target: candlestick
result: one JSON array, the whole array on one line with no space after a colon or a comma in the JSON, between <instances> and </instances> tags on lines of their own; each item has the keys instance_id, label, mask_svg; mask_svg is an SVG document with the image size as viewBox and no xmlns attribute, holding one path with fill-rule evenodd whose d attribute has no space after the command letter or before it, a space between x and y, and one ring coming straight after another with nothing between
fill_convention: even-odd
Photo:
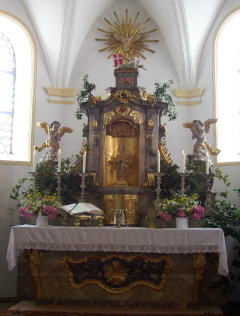
<instances>
[{"instance_id":1,"label":"candlestick","mask_svg":"<svg viewBox=\"0 0 240 316\"><path fill-rule=\"evenodd\" d=\"M182 173L184 173L185 169L185 153L183 149L182 154Z\"/></svg>"},{"instance_id":2,"label":"candlestick","mask_svg":"<svg viewBox=\"0 0 240 316\"><path fill-rule=\"evenodd\" d=\"M207 151L206 156L206 174L209 174L209 156Z\"/></svg>"},{"instance_id":3,"label":"candlestick","mask_svg":"<svg viewBox=\"0 0 240 316\"><path fill-rule=\"evenodd\" d=\"M86 167L86 150L83 155L83 164L82 173L85 173Z\"/></svg>"},{"instance_id":4,"label":"candlestick","mask_svg":"<svg viewBox=\"0 0 240 316\"><path fill-rule=\"evenodd\" d=\"M157 166L157 172L160 173L160 152L158 149L158 153Z\"/></svg>"},{"instance_id":5,"label":"candlestick","mask_svg":"<svg viewBox=\"0 0 240 316\"><path fill-rule=\"evenodd\" d=\"M33 172L36 172L36 152L34 148L33 157Z\"/></svg>"},{"instance_id":6,"label":"candlestick","mask_svg":"<svg viewBox=\"0 0 240 316\"><path fill-rule=\"evenodd\" d=\"M61 150L59 147L58 156L58 172L61 172Z\"/></svg>"}]
</instances>

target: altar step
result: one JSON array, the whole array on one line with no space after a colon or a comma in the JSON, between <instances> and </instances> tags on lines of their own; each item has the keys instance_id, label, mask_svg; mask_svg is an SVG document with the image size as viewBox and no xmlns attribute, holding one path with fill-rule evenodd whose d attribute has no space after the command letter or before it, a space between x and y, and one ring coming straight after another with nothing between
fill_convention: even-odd
<instances>
[{"instance_id":1,"label":"altar step","mask_svg":"<svg viewBox=\"0 0 240 316\"><path fill-rule=\"evenodd\" d=\"M203 305L199 306L199 310L187 309L161 309L153 308L149 309L145 308L115 308L93 307L81 307L52 305L50 306L36 306L35 301L24 300L10 307L9 310L15 310L18 308L23 311L25 310L33 311L68 312L91 313L96 313L122 314L120 315L127 314L138 314L144 315L149 314L156 315L175 315L173 314L182 315L216 315L220 316L220 315L224 316L219 306L215 305Z\"/></svg>"}]
</instances>

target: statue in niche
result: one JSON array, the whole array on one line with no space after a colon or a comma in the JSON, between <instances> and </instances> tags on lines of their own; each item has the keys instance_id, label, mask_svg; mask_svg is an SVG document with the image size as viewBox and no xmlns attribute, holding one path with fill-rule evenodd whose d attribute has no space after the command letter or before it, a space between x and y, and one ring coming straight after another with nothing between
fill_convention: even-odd
<instances>
[{"instance_id":1,"label":"statue in niche","mask_svg":"<svg viewBox=\"0 0 240 316\"><path fill-rule=\"evenodd\" d=\"M61 137L66 133L72 133L73 131L74 130L68 127L61 127L60 129L61 124L57 121L54 121L50 124L49 124L45 122L39 122L38 121L37 126L43 128L46 134L49 135L49 139L48 139L40 146L34 146L34 149L38 151L42 151L45 147L50 147L50 151L46 153L47 157L47 160L56 160L58 151L60 149L59 142L61 141Z\"/></svg>"},{"instance_id":2,"label":"statue in niche","mask_svg":"<svg viewBox=\"0 0 240 316\"><path fill-rule=\"evenodd\" d=\"M197 160L205 160L206 158L206 149L208 149L209 153L212 155L216 155L220 153L219 149L214 150L206 140L206 135L210 130L210 125L216 123L218 119L208 119L203 123L199 120L193 120L193 122L190 122L183 124L183 127L191 129L192 135L192 139L196 139L196 141L193 147L193 157L194 155Z\"/></svg>"}]
</instances>

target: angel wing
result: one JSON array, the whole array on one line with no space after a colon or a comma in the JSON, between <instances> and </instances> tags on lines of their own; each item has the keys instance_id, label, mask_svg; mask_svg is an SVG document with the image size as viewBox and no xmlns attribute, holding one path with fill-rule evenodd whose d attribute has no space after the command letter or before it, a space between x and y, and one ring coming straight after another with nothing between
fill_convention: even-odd
<instances>
[{"instance_id":1,"label":"angel wing","mask_svg":"<svg viewBox=\"0 0 240 316\"><path fill-rule=\"evenodd\" d=\"M183 126L184 128L188 128L191 129L192 132L194 130L193 123L191 122L187 122L189 123L184 123Z\"/></svg>"},{"instance_id":2,"label":"angel wing","mask_svg":"<svg viewBox=\"0 0 240 316\"><path fill-rule=\"evenodd\" d=\"M210 130L210 125L216 123L217 121L217 119L209 119L205 121L204 124L205 129L205 133L208 133Z\"/></svg>"},{"instance_id":3,"label":"angel wing","mask_svg":"<svg viewBox=\"0 0 240 316\"><path fill-rule=\"evenodd\" d=\"M44 122L37 122L37 126L43 128L46 134L49 135L50 127L50 125L48 123Z\"/></svg>"},{"instance_id":4,"label":"angel wing","mask_svg":"<svg viewBox=\"0 0 240 316\"><path fill-rule=\"evenodd\" d=\"M72 133L74 130L68 127L61 127L59 130L59 134L61 137L66 133Z\"/></svg>"}]
</instances>

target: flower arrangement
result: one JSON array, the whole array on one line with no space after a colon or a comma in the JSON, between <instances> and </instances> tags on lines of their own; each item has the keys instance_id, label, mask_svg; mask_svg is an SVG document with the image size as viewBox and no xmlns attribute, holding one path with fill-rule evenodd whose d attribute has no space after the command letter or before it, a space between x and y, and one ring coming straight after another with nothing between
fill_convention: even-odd
<instances>
[{"instance_id":1,"label":"flower arrangement","mask_svg":"<svg viewBox=\"0 0 240 316\"><path fill-rule=\"evenodd\" d=\"M41 215L48 216L48 218L56 218L56 217L58 213L57 209L61 208L61 203L59 203L57 199L58 199L57 194L52 195L42 194L39 192L35 194L29 194L24 197L21 202L21 206L19 210L19 211L24 217L28 219L33 217L37 217Z\"/></svg>"},{"instance_id":2,"label":"flower arrangement","mask_svg":"<svg viewBox=\"0 0 240 316\"><path fill-rule=\"evenodd\" d=\"M167 222L177 217L184 218L190 218L199 220L203 215L204 213L204 208L200 205L199 204L198 199L198 195L199 194L195 193L190 196L180 194L176 193L173 193L173 197L170 199L165 199L161 202L161 206L162 212L160 213L160 217L167 221Z\"/></svg>"}]
</instances>

